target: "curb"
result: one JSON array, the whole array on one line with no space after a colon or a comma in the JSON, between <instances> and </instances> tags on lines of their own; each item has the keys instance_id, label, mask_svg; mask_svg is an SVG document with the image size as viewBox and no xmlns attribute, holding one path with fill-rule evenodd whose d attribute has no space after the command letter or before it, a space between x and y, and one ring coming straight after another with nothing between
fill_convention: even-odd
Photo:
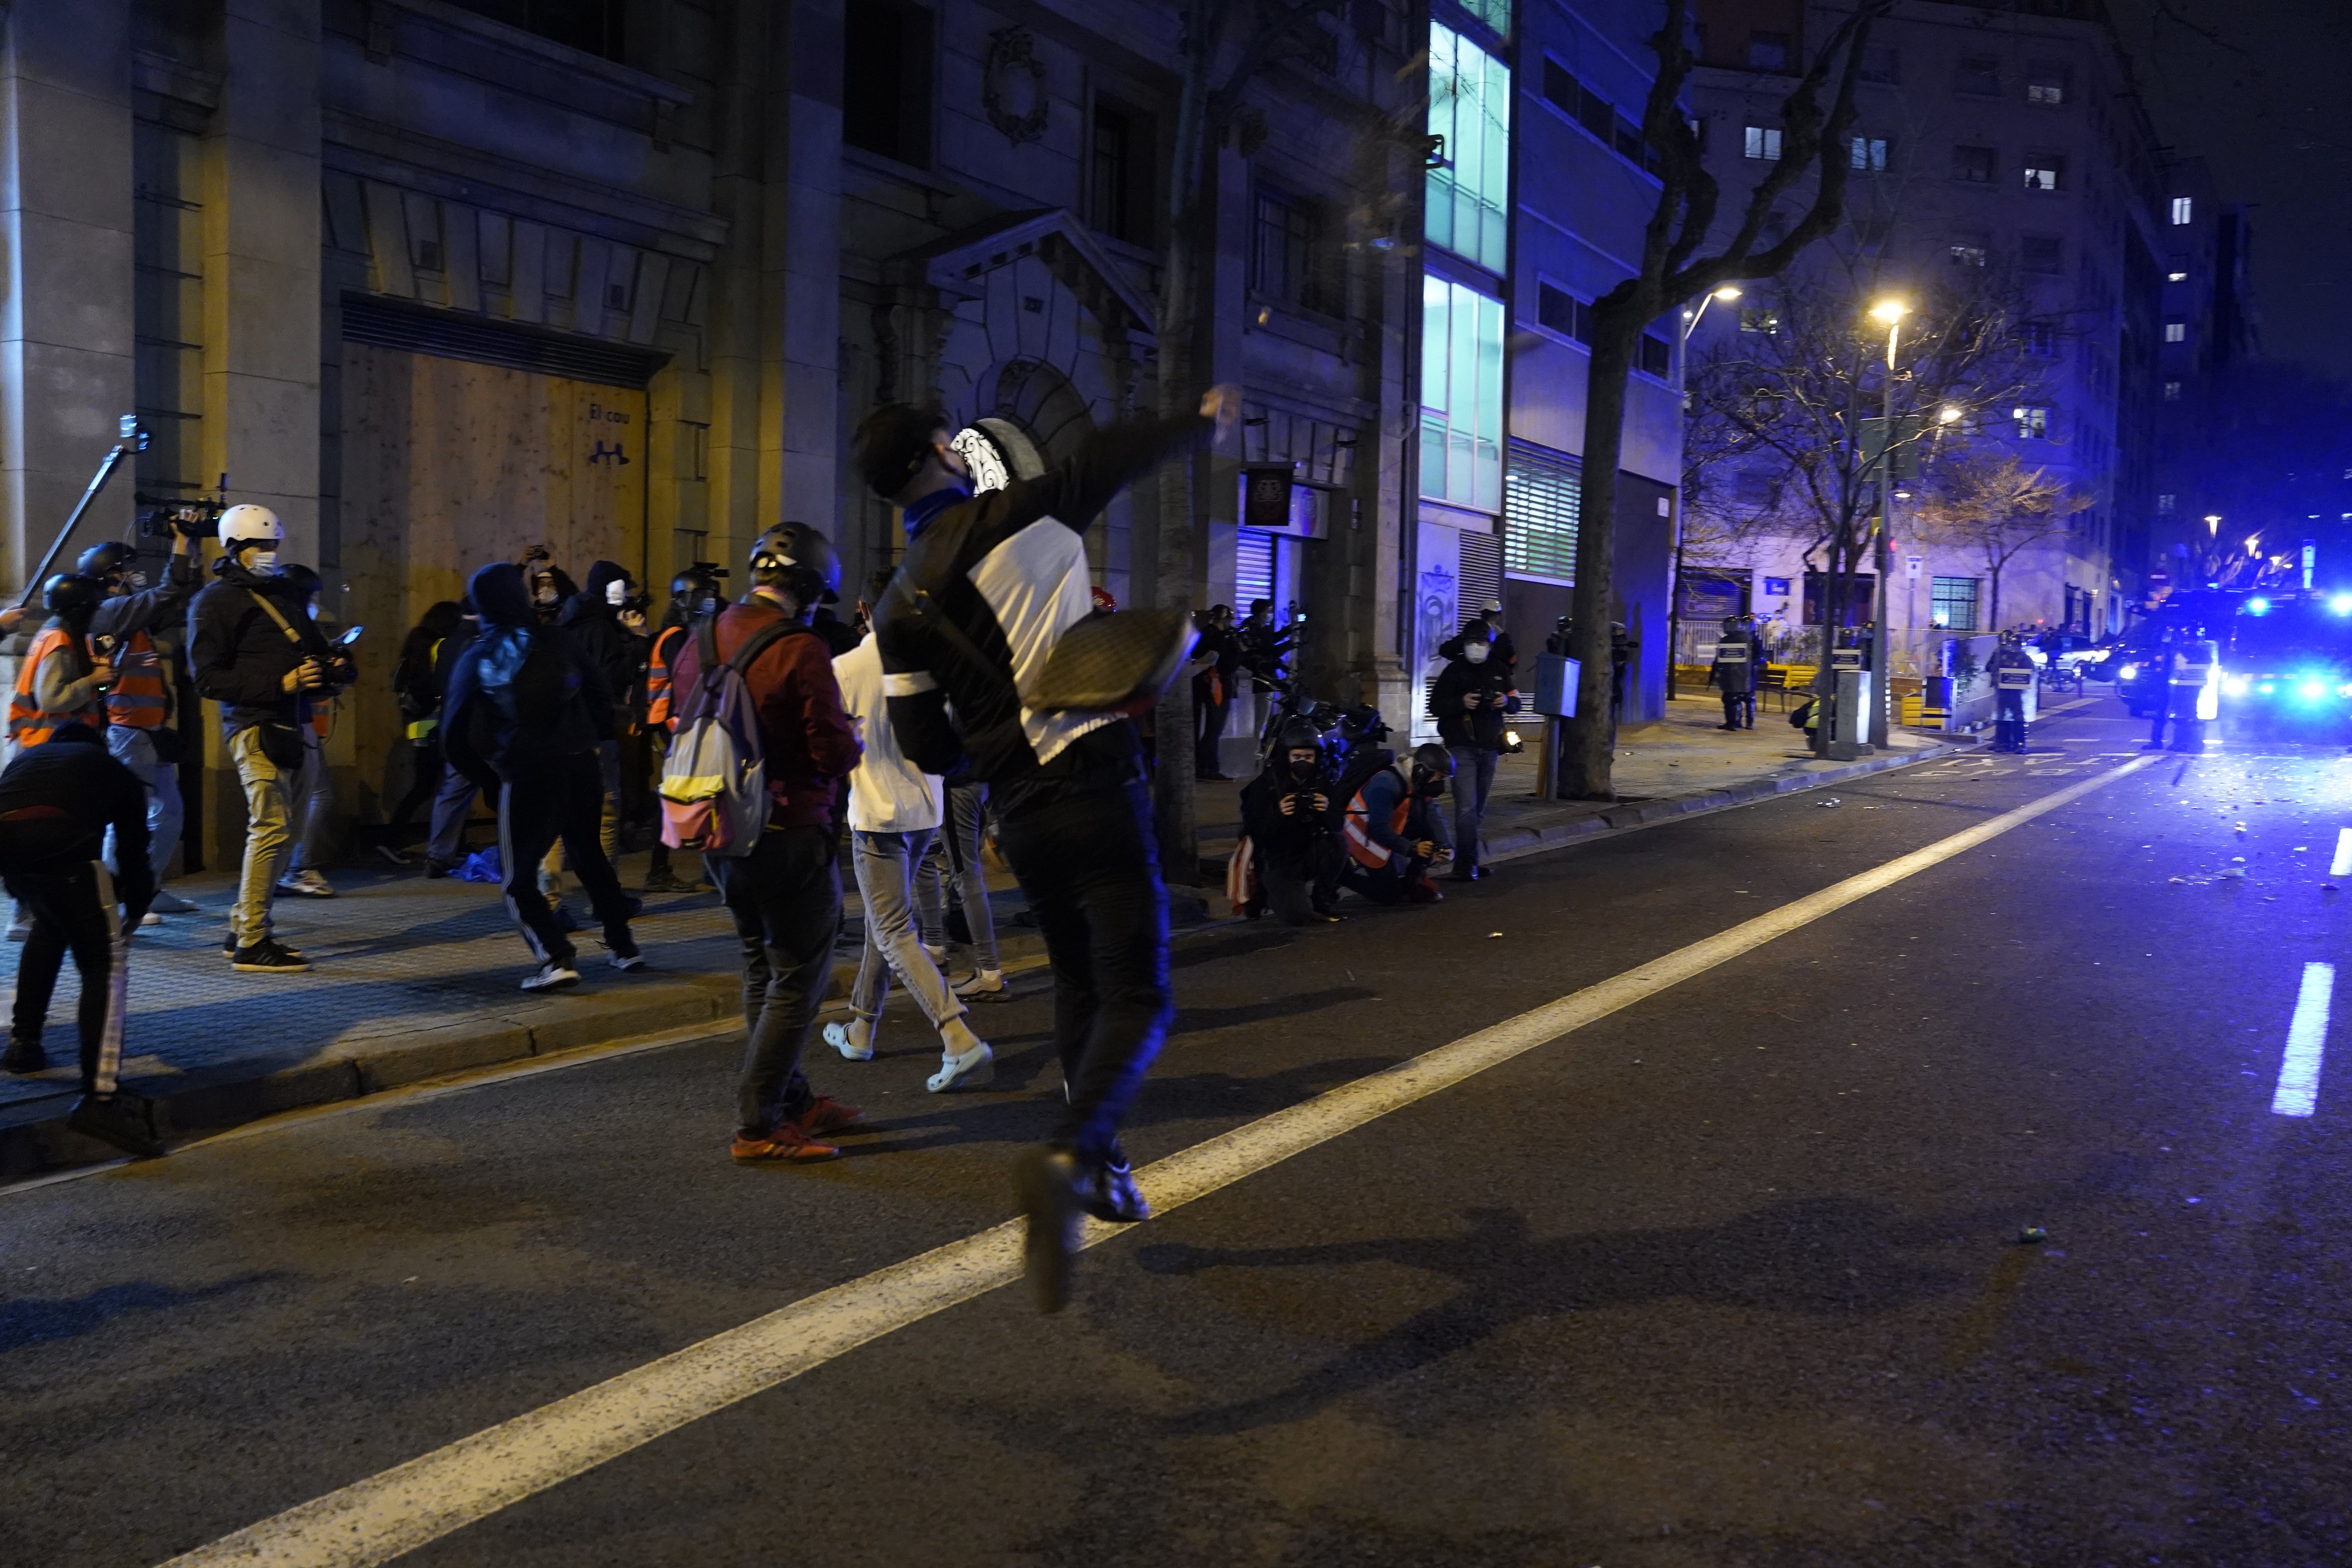
<instances>
[{"instance_id":1,"label":"curb","mask_svg":"<svg viewBox=\"0 0 2352 1568\"><path fill-rule=\"evenodd\" d=\"M1705 814L1908 766L1974 750L1980 742L1959 744L1940 743L1917 754L1893 754L1865 759L1816 773L1795 773L1715 790L1623 805L1575 821L1537 828L1512 829L1490 837L1482 836L1481 865L1543 852L1593 838L1681 817Z\"/></svg>"}]
</instances>

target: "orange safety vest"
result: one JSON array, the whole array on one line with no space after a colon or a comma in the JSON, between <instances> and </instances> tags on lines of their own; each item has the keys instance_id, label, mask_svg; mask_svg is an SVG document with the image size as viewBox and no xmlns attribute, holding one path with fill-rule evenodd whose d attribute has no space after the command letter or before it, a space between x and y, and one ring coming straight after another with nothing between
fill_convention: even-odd
<instances>
[{"instance_id":1,"label":"orange safety vest","mask_svg":"<svg viewBox=\"0 0 2352 1568\"><path fill-rule=\"evenodd\" d=\"M56 713L41 711L35 698L35 677L42 662L58 650L75 644L73 634L59 627L45 626L20 662L9 710L9 738L20 748L44 743L59 728L71 721L94 722L97 719L95 703L77 710Z\"/></svg>"},{"instance_id":2,"label":"orange safety vest","mask_svg":"<svg viewBox=\"0 0 2352 1568\"><path fill-rule=\"evenodd\" d=\"M667 627L656 636L651 647L646 683L648 701L646 721L649 726L666 729L670 727L671 701L670 662L677 638L682 637L688 628L683 626Z\"/></svg>"},{"instance_id":3,"label":"orange safety vest","mask_svg":"<svg viewBox=\"0 0 2352 1568\"><path fill-rule=\"evenodd\" d=\"M1377 869L1391 863L1392 851L1370 838L1366 827L1370 809L1360 788L1347 807L1341 837L1351 858L1367 868ZM1390 832L1400 838L1404 836L1414 797L1409 787L1393 811Z\"/></svg>"},{"instance_id":4,"label":"orange safety vest","mask_svg":"<svg viewBox=\"0 0 2352 1568\"><path fill-rule=\"evenodd\" d=\"M149 633L143 629L132 633L117 657L117 677L105 700L109 720L113 724L142 728L162 727L167 721L169 707L163 660Z\"/></svg>"}]
</instances>

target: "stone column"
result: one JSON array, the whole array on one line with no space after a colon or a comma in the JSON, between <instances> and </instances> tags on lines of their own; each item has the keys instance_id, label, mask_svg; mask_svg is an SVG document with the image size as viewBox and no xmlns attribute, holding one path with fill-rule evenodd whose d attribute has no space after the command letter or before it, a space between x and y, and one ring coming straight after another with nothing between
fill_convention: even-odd
<instances>
[{"instance_id":1,"label":"stone column","mask_svg":"<svg viewBox=\"0 0 2352 1568\"><path fill-rule=\"evenodd\" d=\"M118 419L133 409L133 195L130 9L129 0L76 0L71 4L17 5L0 22L0 579L15 590L36 567L116 437ZM136 480L126 459L62 558L68 565L79 545L126 531Z\"/></svg>"},{"instance_id":2,"label":"stone column","mask_svg":"<svg viewBox=\"0 0 2352 1568\"><path fill-rule=\"evenodd\" d=\"M220 45L224 88L207 133L204 204L205 342L202 477L209 483L226 470L231 500L271 506L287 526L286 559L311 563L319 560L321 310L320 0L226 0Z\"/></svg>"}]
</instances>

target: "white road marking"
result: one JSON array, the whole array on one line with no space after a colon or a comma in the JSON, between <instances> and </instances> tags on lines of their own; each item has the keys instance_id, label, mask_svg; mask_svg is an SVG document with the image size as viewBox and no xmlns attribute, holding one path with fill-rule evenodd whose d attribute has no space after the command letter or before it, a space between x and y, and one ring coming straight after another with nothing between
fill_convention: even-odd
<instances>
[{"instance_id":1,"label":"white road marking","mask_svg":"<svg viewBox=\"0 0 2352 1568\"><path fill-rule=\"evenodd\" d=\"M2330 868L2330 875L2336 877L2352 876L2352 826L2339 829L2339 836Z\"/></svg>"},{"instance_id":2,"label":"white road marking","mask_svg":"<svg viewBox=\"0 0 2352 1568\"><path fill-rule=\"evenodd\" d=\"M822 1292L315 1500L173 1559L165 1568L373 1568L898 1330L1021 1278L1021 1221L1005 1223ZM1162 1159L1138 1173L1151 1201L1162 1213L1211 1194L1727 963L2147 766L2145 757L2080 782L1585 989ZM1093 1247L1127 1228L1088 1222L1080 1245Z\"/></svg>"},{"instance_id":3,"label":"white road marking","mask_svg":"<svg viewBox=\"0 0 2352 1568\"><path fill-rule=\"evenodd\" d=\"M2333 963L2313 962L2305 963L2271 1109L2276 1114L2306 1118L2314 1114L2330 1014L2335 970Z\"/></svg>"}]
</instances>

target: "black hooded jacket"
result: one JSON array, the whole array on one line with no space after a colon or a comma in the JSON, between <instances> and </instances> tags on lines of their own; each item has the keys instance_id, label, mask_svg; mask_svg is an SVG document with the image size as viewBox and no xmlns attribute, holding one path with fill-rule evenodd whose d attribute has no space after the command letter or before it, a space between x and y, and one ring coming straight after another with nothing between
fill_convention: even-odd
<instances>
[{"instance_id":1,"label":"black hooded jacket","mask_svg":"<svg viewBox=\"0 0 2352 1568\"><path fill-rule=\"evenodd\" d=\"M594 663L621 713L635 714L642 687L648 640L621 624L618 610L606 601L610 584L626 579L626 571L615 563L601 559L591 565L584 588L567 602L558 621L583 655Z\"/></svg>"},{"instance_id":2,"label":"black hooded jacket","mask_svg":"<svg viewBox=\"0 0 2352 1568\"><path fill-rule=\"evenodd\" d=\"M1260 863L1291 871L1311 868L1319 847L1332 838L1330 809L1339 801L1339 789L1318 763L1303 777L1294 775L1287 762L1287 747L1277 746L1260 773L1244 787L1241 796L1244 829ZM1311 802L1301 798L1293 813L1285 816L1280 808L1285 796L1324 795L1327 805L1324 813L1312 810Z\"/></svg>"},{"instance_id":3,"label":"black hooded jacket","mask_svg":"<svg viewBox=\"0 0 2352 1568\"><path fill-rule=\"evenodd\" d=\"M446 757L460 773L488 790L499 783L555 773L614 737L613 703L600 670L562 627L541 626L529 599L520 567L504 562L479 568L469 583L468 593L480 616L480 632L459 654L450 672L442 730Z\"/></svg>"},{"instance_id":4,"label":"black hooded jacket","mask_svg":"<svg viewBox=\"0 0 2352 1568\"><path fill-rule=\"evenodd\" d=\"M330 663L337 657L310 619L305 597L296 584L278 575L260 575L243 570L226 556L215 565L216 579L197 595L190 609L189 659L197 693L222 705L223 734L231 736L267 721L294 726L308 719L310 698L285 690L284 679L310 656ZM293 642L256 599L256 594L267 598L301 640Z\"/></svg>"}]
</instances>

